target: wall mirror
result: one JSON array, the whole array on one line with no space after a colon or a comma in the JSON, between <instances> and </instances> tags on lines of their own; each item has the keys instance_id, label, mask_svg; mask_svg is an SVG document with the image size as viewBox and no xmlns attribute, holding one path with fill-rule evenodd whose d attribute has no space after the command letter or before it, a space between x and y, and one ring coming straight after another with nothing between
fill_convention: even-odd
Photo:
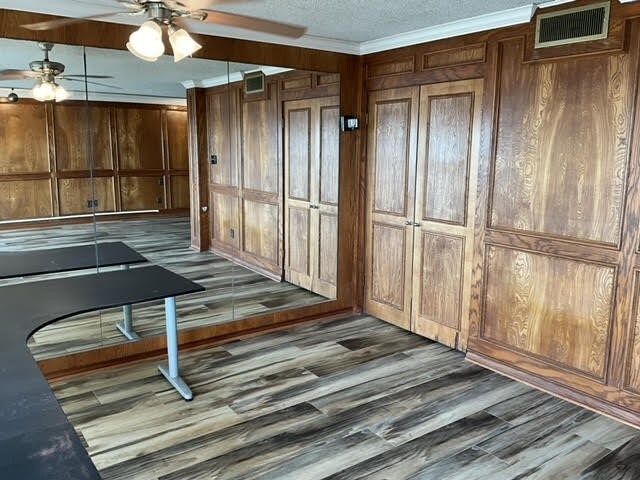
<instances>
[{"instance_id":1,"label":"wall mirror","mask_svg":"<svg viewBox=\"0 0 640 480\"><path fill-rule=\"evenodd\" d=\"M172 56L163 55L155 62L145 62L125 50L86 48L87 74L108 77L87 85L85 115L72 117L84 126L85 160L92 168L87 203L95 214L94 231L97 242L121 241L140 252L150 261L203 284L208 291L186 297L178 302L179 329L184 330L219 325L264 314L307 306L336 298L337 276L339 131L339 75L267 66L188 58L176 64ZM33 352L41 359L164 334L164 310L162 304L135 305L128 336L115 326L126 326L122 308L67 319L65 329L47 333L48 326L41 331L42 349ZM190 222L189 131L198 128L207 129L209 250L199 253L190 248ZM68 237L71 226L61 225L52 236ZM84 324L98 325L91 335L83 332ZM81 197L82 187L77 181L70 189Z\"/></svg>"},{"instance_id":2,"label":"wall mirror","mask_svg":"<svg viewBox=\"0 0 640 480\"><path fill-rule=\"evenodd\" d=\"M86 81L96 81L86 77L83 47L42 42L0 39L0 49L3 53L0 62L0 143L3 147L0 157L0 256L7 252L44 251L38 258L44 270L57 249L72 246L87 246L88 260L85 266L95 270L96 264L90 260L95 242L94 206L91 201L94 174L87 129L89 112L86 107ZM100 320L90 316L80 316L76 318L77 328L69 329L63 320L36 333L28 342L35 356L40 358L60 352L69 352L86 343L98 345L93 341L101 336ZM0 280L4 284L86 273L86 270L43 275L13 276ZM35 266L26 261L24 272ZM56 339L65 339L60 346ZM11 262L5 257L5 266Z\"/></svg>"}]
</instances>

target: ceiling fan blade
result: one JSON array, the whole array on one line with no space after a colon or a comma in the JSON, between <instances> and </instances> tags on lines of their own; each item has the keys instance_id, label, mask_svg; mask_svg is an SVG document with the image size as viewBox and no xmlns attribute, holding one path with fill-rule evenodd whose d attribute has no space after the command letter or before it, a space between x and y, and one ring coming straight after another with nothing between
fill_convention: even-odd
<instances>
[{"instance_id":1,"label":"ceiling fan blade","mask_svg":"<svg viewBox=\"0 0 640 480\"><path fill-rule=\"evenodd\" d=\"M247 3L253 0L170 0L170 3L184 6L187 9L191 11L198 10L207 9L216 5L232 4L243 3Z\"/></svg>"},{"instance_id":2,"label":"ceiling fan blade","mask_svg":"<svg viewBox=\"0 0 640 480\"><path fill-rule=\"evenodd\" d=\"M175 17L172 19L172 23L176 26L188 32L191 32L189 23L185 19L189 17Z\"/></svg>"},{"instance_id":3,"label":"ceiling fan blade","mask_svg":"<svg viewBox=\"0 0 640 480\"><path fill-rule=\"evenodd\" d=\"M38 78L42 75L37 72L22 70L7 69L0 71L0 80L18 80L34 78Z\"/></svg>"},{"instance_id":4,"label":"ceiling fan blade","mask_svg":"<svg viewBox=\"0 0 640 480\"><path fill-rule=\"evenodd\" d=\"M86 78L107 79L114 78L113 76L107 75L93 75L73 74L65 74L60 76L57 78L67 79L78 78L82 79L86 77Z\"/></svg>"},{"instance_id":5,"label":"ceiling fan blade","mask_svg":"<svg viewBox=\"0 0 640 480\"><path fill-rule=\"evenodd\" d=\"M120 14L129 14L129 11L118 11L109 13L94 15L86 17L72 18L65 18L23 25L22 28L35 31L49 30L89 20L94 20L108 17Z\"/></svg>"},{"instance_id":6,"label":"ceiling fan blade","mask_svg":"<svg viewBox=\"0 0 640 480\"><path fill-rule=\"evenodd\" d=\"M144 6L140 4L133 0L132 1L120 0L116 0L118 3L130 9L139 11L144 10Z\"/></svg>"},{"instance_id":7,"label":"ceiling fan blade","mask_svg":"<svg viewBox=\"0 0 640 480\"><path fill-rule=\"evenodd\" d=\"M86 81L87 85L88 84L100 86L115 89L120 90L123 88L113 85L105 84L103 83L90 81ZM62 78L62 80L69 81L82 82L83 84L86 80L81 79L71 78L64 77L66 78Z\"/></svg>"},{"instance_id":8,"label":"ceiling fan blade","mask_svg":"<svg viewBox=\"0 0 640 480\"><path fill-rule=\"evenodd\" d=\"M295 38L301 37L306 32L306 28L289 24L274 22L253 17L218 11L202 10L208 15L202 22L210 23L258 31L271 34Z\"/></svg>"}]
</instances>

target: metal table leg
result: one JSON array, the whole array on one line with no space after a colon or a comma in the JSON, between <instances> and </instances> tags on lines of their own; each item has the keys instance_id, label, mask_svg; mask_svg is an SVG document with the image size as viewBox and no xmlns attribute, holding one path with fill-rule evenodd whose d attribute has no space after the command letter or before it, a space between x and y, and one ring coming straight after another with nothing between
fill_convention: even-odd
<instances>
[{"instance_id":1,"label":"metal table leg","mask_svg":"<svg viewBox=\"0 0 640 480\"><path fill-rule=\"evenodd\" d=\"M124 318L123 323L116 324L116 328L129 340L137 340L140 338L137 333L133 329L132 305L124 305L123 308L123 314ZM129 265L122 265L121 268L123 270L129 270Z\"/></svg>"},{"instance_id":2,"label":"metal table leg","mask_svg":"<svg viewBox=\"0 0 640 480\"><path fill-rule=\"evenodd\" d=\"M167 297L165 301L166 329L168 357L168 369L162 366L158 367L160 371L173 387L182 395L185 400L191 400L193 396L192 392L184 381L179 375L178 345L177 330L177 321L175 297Z\"/></svg>"}]
</instances>

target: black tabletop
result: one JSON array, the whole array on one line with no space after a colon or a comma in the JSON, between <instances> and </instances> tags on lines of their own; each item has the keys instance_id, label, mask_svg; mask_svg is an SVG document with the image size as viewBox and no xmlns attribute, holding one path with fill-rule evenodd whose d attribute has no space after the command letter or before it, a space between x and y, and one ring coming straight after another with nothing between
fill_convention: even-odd
<instances>
[{"instance_id":1,"label":"black tabletop","mask_svg":"<svg viewBox=\"0 0 640 480\"><path fill-rule=\"evenodd\" d=\"M141 263L146 262L146 258L122 242L106 242L102 243L63 247L50 249L10 252L0 252L0 279L35 275L102 267Z\"/></svg>"},{"instance_id":2,"label":"black tabletop","mask_svg":"<svg viewBox=\"0 0 640 480\"><path fill-rule=\"evenodd\" d=\"M204 290L202 286L158 266L148 266L125 271L116 271L10 285L0 289L0 478L33 480L44 479L100 479L99 474L57 401L26 345L26 340L38 329L57 320L84 312L177 296Z\"/></svg>"}]
</instances>

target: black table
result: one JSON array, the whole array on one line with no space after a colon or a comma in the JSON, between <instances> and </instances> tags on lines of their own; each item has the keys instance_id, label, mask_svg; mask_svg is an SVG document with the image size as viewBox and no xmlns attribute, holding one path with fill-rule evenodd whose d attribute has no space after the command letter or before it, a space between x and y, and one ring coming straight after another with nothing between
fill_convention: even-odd
<instances>
[{"instance_id":1,"label":"black table","mask_svg":"<svg viewBox=\"0 0 640 480\"><path fill-rule=\"evenodd\" d=\"M142 263L147 262L146 258L122 242L107 242L97 244L97 253L95 244L46 249L10 252L0 252L0 279L66 272L99 267L106 267Z\"/></svg>"},{"instance_id":2,"label":"black table","mask_svg":"<svg viewBox=\"0 0 640 480\"><path fill-rule=\"evenodd\" d=\"M5 279L66 272L101 267L121 266L125 271L130 265L148 262L145 257L122 242L103 242L103 243L64 247L49 249L32 250L12 252L0 252L0 279ZM115 325L118 329L128 340L136 340L140 338L133 329L133 317L131 305L124 305L123 310L124 321Z\"/></svg>"},{"instance_id":3,"label":"black table","mask_svg":"<svg viewBox=\"0 0 640 480\"><path fill-rule=\"evenodd\" d=\"M124 270L24 283L0 287L0 478L32 480L47 479L100 479L99 474L64 413L26 345L26 341L35 331L52 322L85 312L160 299L165 299L167 318L169 369L160 368L164 375L177 389L186 388L188 392L179 392L189 400L191 393L179 376L175 297L204 290L202 286L158 266L150 266L129 270Z\"/></svg>"}]
</instances>

